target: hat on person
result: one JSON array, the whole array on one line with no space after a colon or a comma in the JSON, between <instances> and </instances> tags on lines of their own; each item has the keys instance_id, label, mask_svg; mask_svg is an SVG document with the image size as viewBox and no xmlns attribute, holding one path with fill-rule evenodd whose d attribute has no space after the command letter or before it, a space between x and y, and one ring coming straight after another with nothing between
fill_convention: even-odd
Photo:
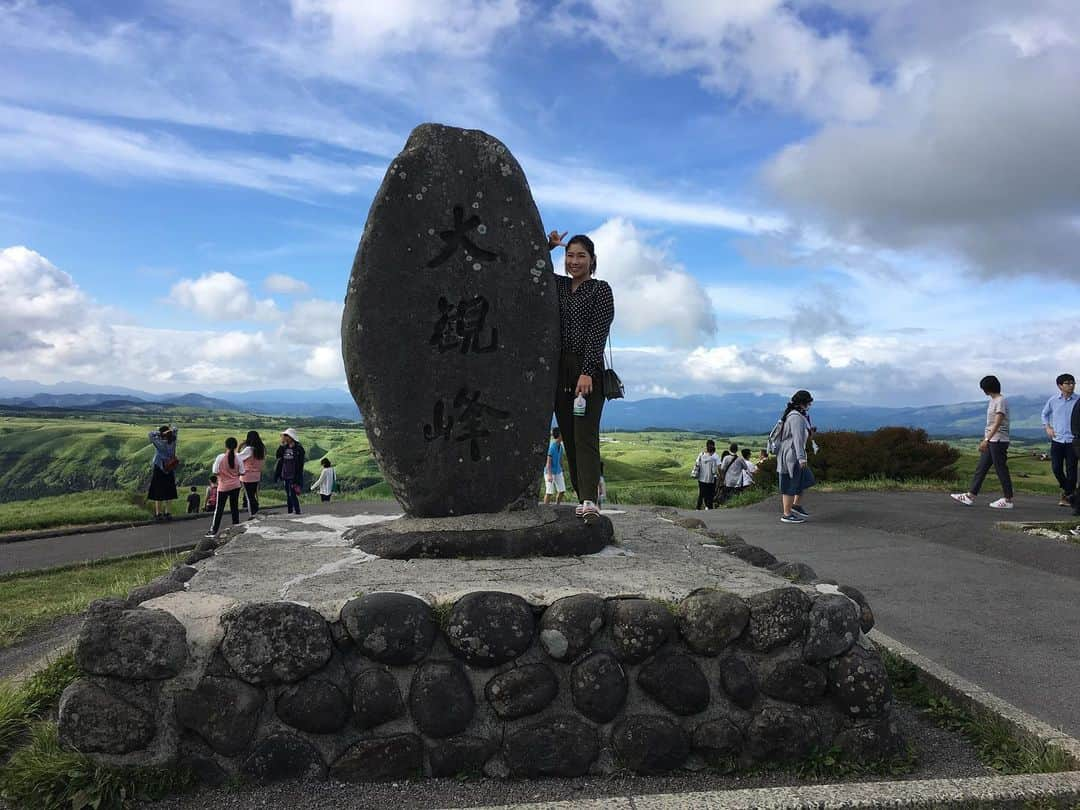
<instances>
[{"instance_id":1,"label":"hat on person","mask_svg":"<svg viewBox=\"0 0 1080 810\"><path fill-rule=\"evenodd\" d=\"M281 435L290 437L294 442L299 442L298 436L294 428L289 428L281 432Z\"/></svg>"}]
</instances>

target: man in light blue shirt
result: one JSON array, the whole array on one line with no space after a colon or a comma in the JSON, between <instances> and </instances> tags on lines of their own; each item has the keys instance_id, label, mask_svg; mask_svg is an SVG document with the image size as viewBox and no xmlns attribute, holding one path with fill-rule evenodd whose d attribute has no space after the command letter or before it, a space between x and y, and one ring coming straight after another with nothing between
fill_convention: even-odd
<instances>
[{"instance_id":1,"label":"man in light blue shirt","mask_svg":"<svg viewBox=\"0 0 1080 810\"><path fill-rule=\"evenodd\" d=\"M1078 459L1073 443L1074 436L1071 427L1071 416L1077 401L1075 390L1075 378L1069 373L1058 375L1056 381L1060 394L1050 398L1042 411L1042 421L1046 432L1051 441L1051 461L1053 473L1063 492L1059 505L1071 506L1070 498L1076 490Z\"/></svg>"}]
</instances>

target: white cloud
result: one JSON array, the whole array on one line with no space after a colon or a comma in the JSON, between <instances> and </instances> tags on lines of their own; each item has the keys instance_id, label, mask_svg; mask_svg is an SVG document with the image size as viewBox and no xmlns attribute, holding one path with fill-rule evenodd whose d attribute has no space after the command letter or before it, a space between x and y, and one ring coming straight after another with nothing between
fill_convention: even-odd
<instances>
[{"instance_id":1,"label":"white cloud","mask_svg":"<svg viewBox=\"0 0 1080 810\"><path fill-rule=\"evenodd\" d=\"M304 366L306 373L315 378L327 380L338 380L343 379L345 374L340 342L313 348L309 354Z\"/></svg>"},{"instance_id":2,"label":"white cloud","mask_svg":"<svg viewBox=\"0 0 1080 810\"><path fill-rule=\"evenodd\" d=\"M729 96L793 110L824 120L861 121L876 113L880 93L873 81L873 68L844 33L822 35L803 22L788 3L777 0L757 0L753 2L697 2L693 0L658 0L648 3L631 0L564 0L555 16L561 30L598 39L618 58L662 74L692 73L704 87Z\"/></svg>"},{"instance_id":3,"label":"white cloud","mask_svg":"<svg viewBox=\"0 0 1080 810\"><path fill-rule=\"evenodd\" d=\"M384 173L384 167L326 161L303 154L294 154L281 158L251 153L203 150L177 137L158 133L151 135L141 131L8 105L0 104L0 153L11 168L61 168L97 176L153 177L163 179L236 186L278 194L298 196L313 193L350 194L379 180Z\"/></svg>"},{"instance_id":4,"label":"white cloud","mask_svg":"<svg viewBox=\"0 0 1080 810\"><path fill-rule=\"evenodd\" d=\"M399 53L427 52L460 57L470 57L488 50L504 30L515 25L521 17L520 3L516 0L461 0L455 3L433 2L429 0L397 0L391 3L378 0L291 0L293 14L304 30L321 36L331 51L338 57L368 57Z\"/></svg>"},{"instance_id":5,"label":"white cloud","mask_svg":"<svg viewBox=\"0 0 1080 810\"><path fill-rule=\"evenodd\" d=\"M272 299L255 300L246 281L228 272L215 272L202 275L196 279L184 279L171 287L170 298L180 305L207 319L228 321L233 320L249 321L274 320L280 317L280 312Z\"/></svg>"},{"instance_id":6,"label":"white cloud","mask_svg":"<svg viewBox=\"0 0 1080 810\"><path fill-rule=\"evenodd\" d=\"M1080 252L1080 164L1073 157L1080 130L1080 19L1059 4L1047 1L1014 5L952 4L941 18L921 1L905 4L904 19L911 20L914 34L890 14L877 21L873 40L889 57L897 79L883 96L880 111L859 126L834 124L779 153L765 169L764 179L797 219L823 229L837 241L918 255L949 257L985 277L1042 274L1076 280L1076 257Z\"/></svg>"},{"instance_id":7,"label":"white cloud","mask_svg":"<svg viewBox=\"0 0 1080 810\"><path fill-rule=\"evenodd\" d=\"M340 337L343 303L321 299L309 299L294 304L288 318L284 319L279 329L279 336L288 343L303 346L314 346L335 342L340 355Z\"/></svg>"},{"instance_id":8,"label":"white cloud","mask_svg":"<svg viewBox=\"0 0 1080 810\"><path fill-rule=\"evenodd\" d=\"M717 228L750 234L778 231L786 227L785 220L773 213L742 210L705 197L680 196L646 189L624 177L580 166L556 164L539 159L526 159L521 162L527 167L532 191L539 204L595 214L674 224Z\"/></svg>"},{"instance_id":9,"label":"white cloud","mask_svg":"<svg viewBox=\"0 0 1080 810\"><path fill-rule=\"evenodd\" d=\"M6 301L4 319L6 327L17 326L22 329L35 329L49 326L58 321L77 319L87 303L85 295L78 289L70 275L60 270L38 253L23 246L15 246L0 250L0 286L4 291Z\"/></svg>"},{"instance_id":10,"label":"white cloud","mask_svg":"<svg viewBox=\"0 0 1080 810\"><path fill-rule=\"evenodd\" d=\"M610 282L615 298L616 317L615 328L621 333L639 334L658 331L678 344L691 345L710 337L717 328L709 297L698 281L676 262L663 247L650 242L650 234L640 231L631 223L622 219L612 219L590 233L597 250L598 276Z\"/></svg>"},{"instance_id":11,"label":"white cloud","mask_svg":"<svg viewBox=\"0 0 1080 810\"><path fill-rule=\"evenodd\" d=\"M271 274L264 280L263 284L266 289L273 293L292 295L300 295L309 291L310 287L306 282L284 274Z\"/></svg>"}]
</instances>

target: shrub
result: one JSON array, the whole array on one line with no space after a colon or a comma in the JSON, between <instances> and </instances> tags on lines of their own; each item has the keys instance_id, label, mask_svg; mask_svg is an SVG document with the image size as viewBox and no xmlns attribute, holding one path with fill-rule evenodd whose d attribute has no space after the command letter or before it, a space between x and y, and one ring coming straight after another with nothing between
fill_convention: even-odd
<instances>
[{"instance_id":1,"label":"shrub","mask_svg":"<svg viewBox=\"0 0 1080 810\"><path fill-rule=\"evenodd\" d=\"M808 456L810 467L819 482L852 481L878 478L899 481L914 479L950 480L956 476L952 467L959 458L960 452L943 442L931 442L925 430L902 427L885 427L871 433L858 433L850 431L832 431L817 433L815 439L819 446L819 451ZM776 476L776 459L771 457L760 465L755 480L757 486L772 486Z\"/></svg>"}]
</instances>

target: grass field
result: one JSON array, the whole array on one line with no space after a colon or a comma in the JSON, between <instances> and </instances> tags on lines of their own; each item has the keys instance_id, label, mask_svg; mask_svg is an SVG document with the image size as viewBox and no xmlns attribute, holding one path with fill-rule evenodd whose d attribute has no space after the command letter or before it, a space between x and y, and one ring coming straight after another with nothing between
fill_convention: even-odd
<instances>
[{"instance_id":1,"label":"grass field","mask_svg":"<svg viewBox=\"0 0 1080 810\"><path fill-rule=\"evenodd\" d=\"M7 502L0 504L0 533L56 526L145 519L151 514L143 502L153 451L145 434L160 418L145 426L102 414L92 417L0 417L0 492ZM693 508L698 489L688 473L706 438L714 438L721 450L733 441L757 451L765 445L765 436L717 436L681 431L606 432L601 447L610 504L645 503ZM340 498L392 498L373 457L365 434L359 423L309 423L299 429L308 453L307 472L313 481L321 458L328 455L334 463L341 486ZM273 443L286 421L263 417L214 416L205 414L176 417L180 428L178 485L182 499L174 506L181 511L188 486L195 485L202 496L213 460L227 435L243 436L249 428L258 430ZM948 490L963 489L975 466L977 438L948 441L962 452L950 481L923 480L898 482L875 479L820 484L819 490L900 488ZM1043 441L1016 441L1010 449L1010 467L1018 493L1052 495L1058 491L1048 463L1036 457L1047 450ZM284 495L270 483L270 468L263 482L263 500L268 504L281 504ZM750 492L730 505L736 506L759 500L764 495ZM995 476L989 475L984 490L988 495L999 490Z\"/></svg>"},{"instance_id":2,"label":"grass field","mask_svg":"<svg viewBox=\"0 0 1080 810\"><path fill-rule=\"evenodd\" d=\"M27 633L60 617L79 613L93 600L108 596L126 596L129 591L168 571L179 556L156 554L107 562L93 563L54 569L43 572L29 572L0 576L0 650L12 645Z\"/></svg>"}]
</instances>

